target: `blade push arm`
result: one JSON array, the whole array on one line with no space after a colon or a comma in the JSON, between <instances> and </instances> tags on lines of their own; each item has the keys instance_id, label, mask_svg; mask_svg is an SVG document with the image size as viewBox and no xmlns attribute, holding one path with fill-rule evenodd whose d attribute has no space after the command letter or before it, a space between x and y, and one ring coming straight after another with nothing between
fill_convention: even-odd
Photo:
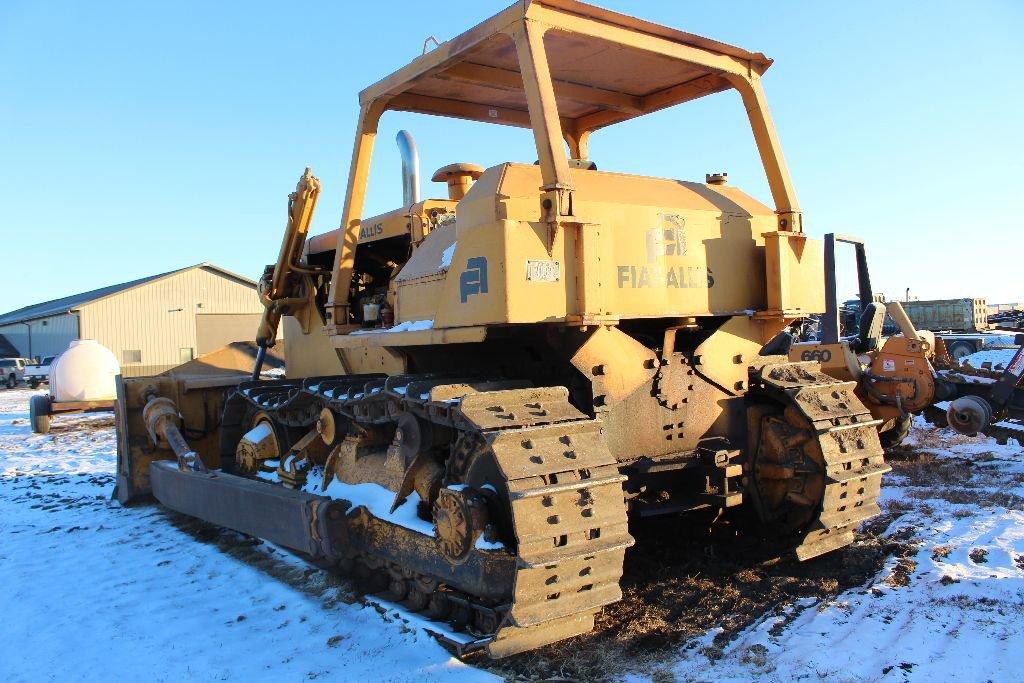
<instances>
[{"instance_id":1,"label":"blade push arm","mask_svg":"<svg viewBox=\"0 0 1024 683\"><path fill-rule=\"evenodd\" d=\"M257 331L256 340L259 350L254 376L258 376L266 348L274 346L281 317L295 308L305 304L307 300L303 290L308 285L305 281L310 269L298 263L300 259L320 190L320 183L307 166L295 189L288 197L288 219L278 258L272 270L268 268L259 284L259 297L265 308Z\"/></svg>"}]
</instances>

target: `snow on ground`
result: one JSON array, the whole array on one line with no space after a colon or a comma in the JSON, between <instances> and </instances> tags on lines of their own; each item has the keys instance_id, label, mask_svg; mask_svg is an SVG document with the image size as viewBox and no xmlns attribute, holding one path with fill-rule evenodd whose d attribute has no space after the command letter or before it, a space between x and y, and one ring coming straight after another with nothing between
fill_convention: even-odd
<instances>
[{"instance_id":1,"label":"snow on ground","mask_svg":"<svg viewBox=\"0 0 1024 683\"><path fill-rule=\"evenodd\" d=\"M985 367L985 363L989 364L989 368L993 370L1003 370L1010 364L1019 347L987 349L973 353L967 356L960 361L961 365L969 364L972 367L978 369Z\"/></svg>"},{"instance_id":2,"label":"snow on ground","mask_svg":"<svg viewBox=\"0 0 1024 683\"><path fill-rule=\"evenodd\" d=\"M305 680L309 679L419 681L497 679L455 660L422 628L423 622L382 603L367 603L355 597L347 583L313 569L279 549L227 532L221 533L155 506L124 508L110 500L115 470L114 429L110 415L57 417L47 436L31 434L27 411L29 390L0 391L0 615L0 681L97 680Z\"/></svg>"},{"instance_id":3,"label":"snow on ground","mask_svg":"<svg viewBox=\"0 0 1024 683\"><path fill-rule=\"evenodd\" d=\"M910 541L917 551L907 558L890 558L885 569L863 588L847 591L834 600L803 599L777 613L769 613L725 645L716 643L714 630L683 648L680 659L659 670L655 680L776 681L805 680L866 681L1019 681L1024 670L1024 450L1016 445L999 446L992 439L960 437L948 430L936 431L918 418L907 449L913 461L904 464L894 459L894 472L886 476L882 502L885 515L893 519L884 536Z\"/></svg>"},{"instance_id":4,"label":"snow on ground","mask_svg":"<svg viewBox=\"0 0 1024 683\"><path fill-rule=\"evenodd\" d=\"M7 681L66 680L302 680L496 680L489 674L456 661L424 631L424 622L385 603L357 599L346 582L309 567L277 548L195 522L155 506L123 508L110 500L115 462L113 425L109 415L58 417L49 436L31 435L27 417L28 390L0 391L0 614L0 679ZM883 500L885 536L910 544L910 552L889 559L884 570L863 586L826 600L808 598L765 614L725 643L714 630L678 648L652 669L649 662L628 680L684 681L695 680L1019 680L1024 660L1024 457L1021 448L939 432L918 421L911 444L887 476Z\"/></svg>"}]
</instances>

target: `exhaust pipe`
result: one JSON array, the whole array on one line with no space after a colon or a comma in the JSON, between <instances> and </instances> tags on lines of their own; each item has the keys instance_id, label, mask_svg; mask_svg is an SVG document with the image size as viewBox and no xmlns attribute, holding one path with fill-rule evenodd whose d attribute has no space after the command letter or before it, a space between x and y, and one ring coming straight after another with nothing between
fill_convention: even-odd
<instances>
[{"instance_id":1,"label":"exhaust pipe","mask_svg":"<svg viewBox=\"0 0 1024 683\"><path fill-rule=\"evenodd\" d=\"M397 133L396 139L401 156L402 164L403 205L407 207L420 201L419 159L416 145L409 131L402 130Z\"/></svg>"}]
</instances>

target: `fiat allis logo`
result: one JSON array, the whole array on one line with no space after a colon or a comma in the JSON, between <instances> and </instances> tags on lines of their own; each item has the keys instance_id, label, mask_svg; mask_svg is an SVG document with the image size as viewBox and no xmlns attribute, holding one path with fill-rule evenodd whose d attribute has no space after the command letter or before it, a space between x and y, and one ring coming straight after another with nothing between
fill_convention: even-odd
<instances>
[{"instance_id":1,"label":"fiat allis logo","mask_svg":"<svg viewBox=\"0 0 1024 683\"><path fill-rule=\"evenodd\" d=\"M683 217L675 215L661 215L663 227L648 229L645 234L645 240L648 264L659 263L662 256L682 256L686 254L686 242L685 221Z\"/></svg>"},{"instance_id":2,"label":"fiat allis logo","mask_svg":"<svg viewBox=\"0 0 1024 683\"><path fill-rule=\"evenodd\" d=\"M466 268L460 275L459 282L460 299L461 303L467 303L470 296L477 294L488 294L488 272L487 259L481 256L467 259Z\"/></svg>"},{"instance_id":3,"label":"fiat allis logo","mask_svg":"<svg viewBox=\"0 0 1024 683\"><path fill-rule=\"evenodd\" d=\"M677 258L687 255L686 221L684 217L673 214L660 214L660 227L648 229L645 233L646 265L617 265L617 280L619 288L707 288L712 286L714 282L709 270L705 266L665 265L666 258Z\"/></svg>"}]
</instances>

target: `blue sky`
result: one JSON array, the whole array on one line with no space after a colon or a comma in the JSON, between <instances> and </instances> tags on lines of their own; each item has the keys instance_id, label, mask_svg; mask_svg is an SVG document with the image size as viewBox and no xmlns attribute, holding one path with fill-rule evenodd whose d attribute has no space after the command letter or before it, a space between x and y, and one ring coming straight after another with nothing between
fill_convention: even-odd
<instances>
[{"instance_id":1,"label":"blue sky","mask_svg":"<svg viewBox=\"0 0 1024 683\"><path fill-rule=\"evenodd\" d=\"M230 2L39 2L4 0L0 10L0 311L207 260L255 278L276 255L285 216L285 198L307 164L324 184L313 231L331 230L339 223L355 122L357 92L417 56L427 34L446 40L504 7L508 2L442 3L306 3ZM765 53L777 61L763 79L810 234L839 231L867 238L875 290L900 298L908 286L915 297L983 296L992 301L1024 300L1020 263L1024 223L1017 203L1023 194L1024 2L910 3L605 2L611 8ZM724 93L599 132L591 141L591 155L603 169L701 181L707 171L727 170L731 181L767 203L770 195L737 94ZM508 160L533 161L535 153L529 131L390 112L381 121L366 215L396 208L402 199L395 131L407 127L417 139L424 175L455 160L490 165ZM444 196L444 188L425 183L425 195Z\"/></svg>"}]
</instances>

